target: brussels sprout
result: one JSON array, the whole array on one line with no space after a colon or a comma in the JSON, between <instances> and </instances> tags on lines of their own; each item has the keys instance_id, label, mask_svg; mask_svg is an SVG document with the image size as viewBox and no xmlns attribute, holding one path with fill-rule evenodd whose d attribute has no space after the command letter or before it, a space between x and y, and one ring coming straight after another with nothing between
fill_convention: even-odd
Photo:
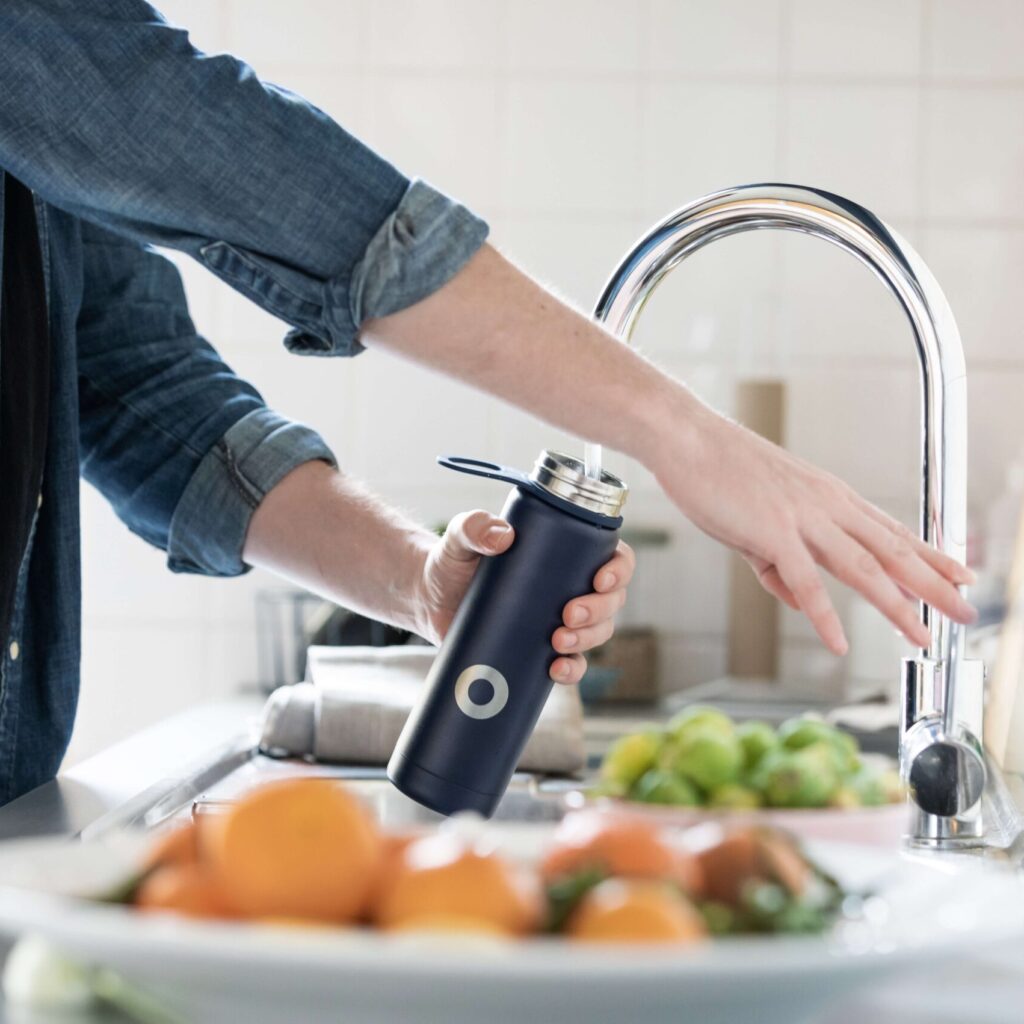
<instances>
[{"instance_id":1,"label":"brussels sprout","mask_svg":"<svg viewBox=\"0 0 1024 1024\"><path fill-rule=\"evenodd\" d=\"M696 729L702 731L706 730L717 731L730 736L735 733L735 725L729 716L715 708L704 705L692 705L679 712L670 719L667 726L667 731L670 737L680 739L683 735Z\"/></svg>"},{"instance_id":2,"label":"brussels sprout","mask_svg":"<svg viewBox=\"0 0 1024 1024\"><path fill-rule=\"evenodd\" d=\"M906 796L906 790L898 771L891 769L880 773L879 780L885 795L885 803L897 803L903 801Z\"/></svg>"},{"instance_id":3,"label":"brussels sprout","mask_svg":"<svg viewBox=\"0 0 1024 1024\"><path fill-rule=\"evenodd\" d=\"M856 789L850 785L842 785L833 793L829 801L829 806L841 809L851 809L859 807L863 805L861 798Z\"/></svg>"},{"instance_id":4,"label":"brussels sprout","mask_svg":"<svg viewBox=\"0 0 1024 1024\"><path fill-rule=\"evenodd\" d=\"M879 806L888 802L886 788L882 778L882 774L876 770L865 767L856 773L848 782L849 787L856 792L861 803L865 806Z\"/></svg>"},{"instance_id":5,"label":"brussels sprout","mask_svg":"<svg viewBox=\"0 0 1024 1024\"><path fill-rule=\"evenodd\" d=\"M701 728L695 727L684 730L681 735L667 743L659 759L659 767L691 781L704 790L709 790L737 779L743 760L742 748L733 731L727 733L709 726Z\"/></svg>"},{"instance_id":6,"label":"brussels sprout","mask_svg":"<svg viewBox=\"0 0 1024 1024\"><path fill-rule=\"evenodd\" d=\"M754 809L761 806L763 802L760 794L754 788L736 783L727 783L713 789L708 796L707 804L711 807L738 809Z\"/></svg>"},{"instance_id":7,"label":"brussels sprout","mask_svg":"<svg viewBox=\"0 0 1024 1024\"><path fill-rule=\"evenodd\" d=\"M635 784L630 794L633 799L644 802L681 806L695 806L699 804L699 795L691 783L684 779L667 772L652 769L646 772Z\"/></svg>"},{"instance_id":8,"label":"brussels sprout","mask_svg":"<svg viewBox=\"0 0 1024 1024\"><path fill-rule=\"evenodd\" d=\"M831 745L826 742L812 745L797 751L781 750L767 756L761 766L763 784L762 788L768 805L778 807L821 807L826 805L839 785L839 774L836 770L834 755Z\"/></svg>"},{"instance_id":9,"label":"brussels sprout","mask_svg":"<svg viewBox=\"0 0 1024 1024\"><path fill-rule=\"evenodd\" d=\"M837 770L842 774L854 772L860 767L859 750L856 740L850 735L837 729L820 719L809 716L787 720L779 728L778 735L783 747L792 750L800 750L817 743L828 743L834 748Z\"/></svg>"},{"instance_id":10,"label":"brussels sprout","mask_svg":"<svg viewBox=\"0 0 1024 1024\"><path fill-rule=\"evenodd\" d=\"M739 725L736 729L736 734L741 744L744 759L743 770L748 773L752 771L767 753L778 747L779 741L774 729L766 722L755 720L750 720Z\"/></svg>"},{"instance_id":11,"label":"brussels sprout","mask_svg":"<svg viewBox=\"0 0 1024 1024\"><path fill-rule=\"evenodd\" d=\"M659 751L663 741L661 735L655 732L642 732L623 736L612 745L605 756L601 771L602 779L607 783L617 784L629 788L647 771L654 766Z\"/></svg>"}]
</instances>

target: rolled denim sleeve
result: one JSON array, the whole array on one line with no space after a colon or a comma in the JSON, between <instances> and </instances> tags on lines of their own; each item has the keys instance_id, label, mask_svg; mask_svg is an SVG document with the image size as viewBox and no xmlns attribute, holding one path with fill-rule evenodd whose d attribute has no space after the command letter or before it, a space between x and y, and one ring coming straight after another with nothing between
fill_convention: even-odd
<instances>
[{"instance_id":1,"label":"rolled denim sleeve","mask_svg":"<svg viewBox=\"0 0 1024 1024\"><path fill-rule=\"evenodd\" d=\"M250 518L266 494L290 471L303 463L319 459L335 465L334 456L319 435L307 428L284 418L268 408L256 409L235 423L199 462L176 506L170 526L167 550L169 567L174 571L223 576L239 575L249 570L241 556Z\"/></svg>"},{"instance_id":2,"label":"rolled denim sleeve","mask_svg":"<svg viewBox=\"0 0 1024 1024\"><path fill-rule=\"evenodd\" d=\"M193 48L185 31L171 26L144 0L2 0L0 26L5 58L0 63L0 163L52 204L133 240L186 251L226 282L293 327L285 342L293 352L343 356L360 351L357 332L366 319L395 311L424 298L450 278L484 242L488 227L479 217L421 180L412 181L311 104L285 89L262 82L248 66L228 54L206 55Z\"/></svg>"},{"instance_id":3,"label":"rolled denim sleeve","mask_svg":"<svg viewBox=\"0 0 1024 1024\"><path fill-rule=\"evenodd\" d=\"M329 448L316 432L267 408L256 389L235 374L193 327L178 271L166 258L92 225L82 225L84 297L77 317L80 460L82 475L105 495L130 530L166 552L171 570L227 576L246 572L241 553L252 513L269 490L295 467L315 459L337 464Z\"/></svg>"}]
</instances>

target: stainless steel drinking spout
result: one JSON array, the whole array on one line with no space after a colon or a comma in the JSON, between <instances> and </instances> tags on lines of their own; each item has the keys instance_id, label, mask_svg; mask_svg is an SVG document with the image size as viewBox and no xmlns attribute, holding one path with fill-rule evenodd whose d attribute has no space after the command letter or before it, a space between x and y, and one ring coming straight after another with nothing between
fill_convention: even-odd
<instances>
[{"instance_id":1,"label":"stainless steel drinking spout","mask_svg":"<svg viewBox=\"0 0 1024 1024\"><path fill-rule=\"evenodd\" d=\"M922 457L921 536L926 542L963 563L966 552L966 485L967 407L965 366L960 334L945 296L921 258L898 234L862 206L822 190L784 184L756 184L710 194L676 211L642 237L613 272L596 306L595 316L628 343L642 307L665 275L693 253L717 239L750 230L775 229L798 231L832 242L864 263L897 299L910 322L919 358L922 386ZM927 845L980 844L984 838L980 799L986 771L982 748L982 714L983 664L964 660L959 629L944 616L922 604L921 615L930 632L930 645L915 658L903 659L900 766L915 806L910 841ZM600 464L600 448L587 446L587 468Z\"/></svg>"}]
</instances>

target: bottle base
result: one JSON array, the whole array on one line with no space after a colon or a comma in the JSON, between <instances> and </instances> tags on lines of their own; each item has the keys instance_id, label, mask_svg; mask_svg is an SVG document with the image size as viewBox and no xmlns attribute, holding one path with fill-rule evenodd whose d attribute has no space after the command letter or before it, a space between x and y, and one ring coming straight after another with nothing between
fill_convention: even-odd
<instances>
[{"instance_id":1,"label":"bottle base","mask_svg":"<svg viewBox=\"0 0 1024 1024\"><path fill-rule=\"evenodd\" d=\"M494 812L503 794L480 793L444 779L409 761L396 752L392 756L387 767L387 778L402 793L429 809L446 816L465 811L472 811L489 818Z\"/></svg>"}]
</instances>

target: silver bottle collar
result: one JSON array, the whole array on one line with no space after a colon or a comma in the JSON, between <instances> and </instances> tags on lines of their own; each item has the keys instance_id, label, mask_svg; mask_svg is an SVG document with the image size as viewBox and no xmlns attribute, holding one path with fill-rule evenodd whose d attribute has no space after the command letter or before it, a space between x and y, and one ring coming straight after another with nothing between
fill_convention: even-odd
<instances>
[{"instance_id":1,"label":"silver bottle collar","mask_svg":"<svg viewBox=\"0 0 1024 1024\"><path fill-rule=\"evenodd\" d=\"M629 489L622 480L602 469L600 481L587 476L582 461L561 452L546 450L537 458L529 478L550 493L582 508L613 518L620 516Z\"/></svg>"}]
</instances>

